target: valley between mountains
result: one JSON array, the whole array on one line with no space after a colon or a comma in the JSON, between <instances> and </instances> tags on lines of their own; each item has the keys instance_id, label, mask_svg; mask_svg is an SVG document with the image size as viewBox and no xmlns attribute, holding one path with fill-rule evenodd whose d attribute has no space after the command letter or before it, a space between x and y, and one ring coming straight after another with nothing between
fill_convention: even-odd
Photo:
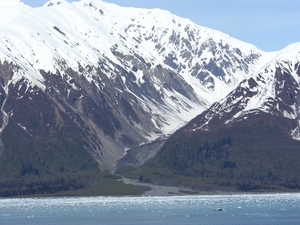
<instances>
[{"instance_id":1,"label":"valley between mountains","mask_svg":"<svg viewBox=\"0 0 300 225\"><path fill-rule=\"evenodd\" d=\"M105 195L142 194L148 186L136 186L118 182L120 176L138 180L143 183L180 187L195 191L298 191L300 187L300 142L299 109L300 43L294 43L277 52L265 52L252 45L215 30L201 26L160 9L143 9L122 7L99 0L83 0L71 3L64 0L51 0L42 7L32 8L17 0L4 0L0 4L0 195L5 197L23 195Z\"/></svg>"}]
</instances>

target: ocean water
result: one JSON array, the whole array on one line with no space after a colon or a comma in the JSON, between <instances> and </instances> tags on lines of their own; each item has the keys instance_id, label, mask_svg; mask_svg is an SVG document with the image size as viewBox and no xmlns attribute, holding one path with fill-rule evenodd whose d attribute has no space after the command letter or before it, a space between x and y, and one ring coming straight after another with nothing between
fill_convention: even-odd
<instances>
[{"instance_id":1,"label":"ocean water","mask_svg":"<svg viewBox=\"0 0 300 225\"><path fill-rule=\"evenodd\" d=\"M140 225L147 224L151 225L202 224L212 225L219 224L225 225L242 224L287 224L291 225L295 224L300 225L300 194L261 194L257 195L233 195L189 196L149 197L79 197L57 198L37 198L15 199L0 199L0 224L7 225L46 225L50 224L67 225L99 225L103 224L108 225ZM219 208L224 211L214 211Z\"/></svg>"}]
</instances>

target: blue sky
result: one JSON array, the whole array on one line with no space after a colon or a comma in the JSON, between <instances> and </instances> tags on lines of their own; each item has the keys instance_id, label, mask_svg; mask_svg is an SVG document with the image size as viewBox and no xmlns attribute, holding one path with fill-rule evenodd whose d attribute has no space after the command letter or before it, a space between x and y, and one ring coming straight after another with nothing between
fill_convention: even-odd
<instances>
[{"instance_id":1,"label":"blue sky","mask_svg":"<svg viewBox=\"0 0 300 225\"><path fill-rule=\"evenodd\" d=\"M127 6L147 8L159 8L167 10L181 17L188 18L200 25L219 30L241 40L255 45L259 48L266 51L274 51L279 50L294 42L300 42L300 0L249 0L245 1L241 0L156 0L104 0L116 4L123 6ZM22 0L24 3L33 7L41 6L48 0Z\"/></svg>"}]
</instances>

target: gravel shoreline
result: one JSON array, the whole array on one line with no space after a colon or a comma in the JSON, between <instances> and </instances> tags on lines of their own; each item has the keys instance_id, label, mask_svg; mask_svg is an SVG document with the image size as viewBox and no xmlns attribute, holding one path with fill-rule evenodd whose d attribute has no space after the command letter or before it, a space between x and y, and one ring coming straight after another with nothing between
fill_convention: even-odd
<instances>
[{"instance_id":1,"label":"gravel shoreline","mask_svg":"<svg viewBox=\"0 0 300 225\"><path fill-rule=\"evenodd\" d=\"M150 188L150 190L146 191L141 195L146 196L159 196L178 195L185 195L185 192L190 192L192 193L193 191L189 189L179 188L180 187L163 186L155 185L147 183L142 183L137 180L128 179L123 177L121 180L122 182L126 184L130 184L140 186L145 186Z\"/></svg>"}]
</instances>

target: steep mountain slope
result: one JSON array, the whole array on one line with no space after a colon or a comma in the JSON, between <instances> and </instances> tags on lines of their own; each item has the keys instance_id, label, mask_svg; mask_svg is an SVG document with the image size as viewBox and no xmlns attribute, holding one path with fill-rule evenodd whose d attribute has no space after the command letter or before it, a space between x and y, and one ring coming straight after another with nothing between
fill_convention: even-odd
<instances>
[{"instance_id":1,"label":"steep mountain slope","mask_svg":"<svg viewBox=\"0 0 300 225\"><path fill-rule=\"evenodd\" d=\"M222 126L226 125L230 126L230 124L247 118L247 114L256 114L263 112L276 116L291 119L297 119L299 106L297 101L298 97L299 77L299 59L300 45L299 43L295 43L282 50L278 55L263 67L256 76L253 76L241 82L238 87L225 98L212 106L209 111L205 112L205 116L199 121L193 125L195 130L207 130L216 129L218 125Z\"/></svg>"},{"instance_id":2,"label":"steep mountain slope","mask_svg":"<svg viewBox=\"0 0 300 225\"><path fill-rule=\"evenodd\" d=\"M50 166L42 160L49 151L56 155L67 163L71 154L64 149L71 149L89 153L102 170L114 170L117 161L126 154L126 150L139 146L170 134L216 101L227 95L239 82L253 73L274 55L265 53L253 46L216 31L196 25L189 20L180 18L160 9L149 10L145 9L124 8L97 0L84 0L72 3L64 1L49 1L41 8L32 8L17 0L0 2L0 64L1 122L1 162L16 161L13 171L2 176L17 177L23 165L33 165L41 171L47 171L47 165L54 174L61 169L62 163L49 162ZM77 162L83 156L74 153Z\"/></svg>"},{"instance_id":3,"label":"steep mountain slope","mask_svg":"<svg viewBox=\"0 0 300 225\"><path fill-rule=\"evenodd\" d=\"M228 190L232 191L267 190L277 190L300 189L300 169L298 160L300 156L299 127L299 101L300 97L299 88L300 66L300 43L296 43L284 49L255 75L243 81L226 97L212 106L176 132L168 139L154 158L143 165L142 169L130 174L143 181L148 181L166 184L191 186L196 189L207 190Z\"/></svg>"}]
</instances>

